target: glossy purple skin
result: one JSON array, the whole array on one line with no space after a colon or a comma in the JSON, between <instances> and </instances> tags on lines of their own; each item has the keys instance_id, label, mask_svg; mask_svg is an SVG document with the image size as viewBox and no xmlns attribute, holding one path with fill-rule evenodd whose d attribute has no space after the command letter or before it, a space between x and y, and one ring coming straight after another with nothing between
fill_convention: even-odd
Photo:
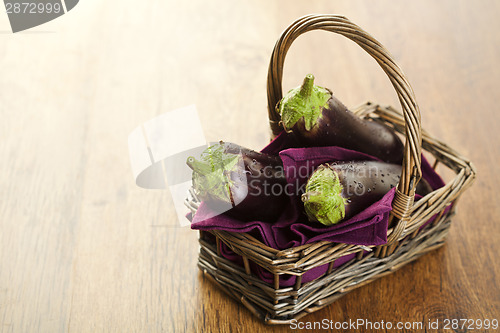
<instances>
[{"instance_id":1,"label":"glossy purple skin","mask_svg":"<svg viewBox=\"0 0 500 333\"><path fill-rule=\"evenodd\" d=\"M341 195L348 200L345 206L345 220L359 213L380 199L389 191L399 183L401 171L402 167L400 165L374 161L354 161L352 162L339 162L334 164L330 164L329 167L336 172L343 187ZM433 191L427 181L421 179L417 186L416 192L423 196Z\"/></svg>"},{"instance_id":2,"label":"glossy purple skin","mask_svg":"<svg viewBox=\"0 0 500 333\"><path fill-rule=\"evenodd\" d=\"M235 170L230 171L230 177L233 182L230 189L232 202L234 207L224 213L230 216L243 221L250 221L255 220L267 222L275 222L280 216L289 200L284 190L287 183L283 170L282 160L279 157L251 150L232 143L224 143L224 151L229 154L241 154L244 162L244 171L238 165ZM217 202L207 200L208 205L217 205ZM270 189L274 188L274 192Z\"/></svg>"},{"instance_id":3,"label":"glossy purple skin","mask_svg":"<svg viewBox=\"0 0 500 333\"><path fill-rule=\"evenodd\" d=\"M328 102L328 105L322 109L322 114L318 119L315 125L307 132L304 120L302 117L291 129L299 142L306 147L323 146L337 146L365 153L378 158L385 162L398 164L402 162L403 157L404 145L394 131L386 125L369 120L360 118L347 109L337 98L332 95Z\"/></svg>"}]
</instances>

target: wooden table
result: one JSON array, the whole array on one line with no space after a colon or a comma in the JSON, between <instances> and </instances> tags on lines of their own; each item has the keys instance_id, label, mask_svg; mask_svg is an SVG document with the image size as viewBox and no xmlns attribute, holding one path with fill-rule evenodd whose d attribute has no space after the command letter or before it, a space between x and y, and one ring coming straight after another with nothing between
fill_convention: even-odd
<instances>
[{"instance_id":1,"label":"wooden table","mask_svg":"<svg viewBox=\"0 0 500 333\"><path fill-rule=\"evenodd\" d=\"M170 1L144 2L116 1L81 1L75 9L58 19L25 33L11 34L5 17L1 16L0 91L0 332L240 332L289 331L291 327L267 327L203 278L197 267L198 233L178 225L168 190L146 190L135 186L129 162L127 136L137 125L167 111L196 103L207 140L227 139L258 150L268 142L265 81L271 50L281 31L298 17L310 13L339 13L348 17L382 42L392 53L411 81L420 105L423 127L473 161L479 171L475 184L460 200L446 246L386 277L354 291L328 307L303 319L303 323L326 320L341 321L364 319L373 322L424 322L448 319L500 319L499 208L496 187L499 183L500 117L498 102L500 87L500 3L493 1L314 1ZM400 107L394 91L379 66L353 42L324 32L313 32L298 39L289 52L285 68L284 89L293 88L307 72L315 73L318 83L330 87L345 104L352 106L367 100Z\"/></svg>"}]
</instances>

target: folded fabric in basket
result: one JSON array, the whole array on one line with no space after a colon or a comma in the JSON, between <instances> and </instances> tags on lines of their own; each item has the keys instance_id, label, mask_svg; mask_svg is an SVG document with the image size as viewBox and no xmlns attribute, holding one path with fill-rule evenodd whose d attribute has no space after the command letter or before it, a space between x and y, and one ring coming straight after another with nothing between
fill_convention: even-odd
<instances>
[{"instance_id":1,"label":"folded fabric in basket","mask_svg":"<svg viewBox=\"0 0 500 333\"><path fill-rule=\"evenodd\" d=\"M234 219L223 214L214 216L209 207L202 203L193 219L191 227L198 230L209 230L216 229L235 232L248 232L255 236L268 246L278 249L284 249L318 241L325 241L364 245L380 245L386 243L388 219L395 190L391 190L380 200L358 214L347 220L329 227L309 222L303 212L303 205L298 194L298 189L305 184L309 176L316 167L323 163L338 161L361 160L378 160L373 157L362 153L338 147L292 148L296 146L291 136L283 132L261 151L272 154L279 154L283 162L284 170L289 187L288 192L294 194L290 196L290 202L276 223L270 223L259 221L244 222ZM434 189L444 186L442 179L435 173L426 160L422 157L422 169L424 177Z\"/></svg>"}]
</instances>

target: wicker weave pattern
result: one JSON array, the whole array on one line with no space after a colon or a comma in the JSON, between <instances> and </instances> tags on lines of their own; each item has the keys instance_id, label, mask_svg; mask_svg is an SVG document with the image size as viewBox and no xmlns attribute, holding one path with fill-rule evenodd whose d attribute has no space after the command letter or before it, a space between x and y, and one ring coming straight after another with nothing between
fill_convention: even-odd
<instances>
[{"instance_id":1,"label":"wicker weave pattern","mask_svg":"<svg viewBox=\"0 0 500 333\"><path fill-rule=\"evenodd\" d=\"M317 29L339 33L353 40L377 60L391 81L401 101L402 113L390 106L382 106L368 102L351 110L358 116L387 124L406 137L405 150L401 180L393 202L392 223L388 230L388 241L386 245L369 247L339 243L318 242L283 250L273 249L246 233L235 233L218 230L209 231L215 236L216 242L211 242L204 232L200 233L200 249L199 267L205 274L231 296L243 304L254 314L269 324L284 324L328 305L349 291L387 274L443 244L450 225L450 218L454 214L457 199L472 183L475 177L475 169L472 163L444 143L434 138L421 128L419 110L412 90L402 72L384 47L364 31L343 17L331 15L311 15L298 20L285 30L275 46L271 59L268 76L268 96L270 125L274 135L280 132L279 119L275 106L282 96L281 80L285 55L291 44L300 34ZM420 159L422 148L435 157L434 168L440 163L457 173L455 178L443 187L414 202L414 189L421 176ZM274 274L274 284L267 284L251 273L250 261ZM329 265L326 274L315 280L302 285L302 275L309 270L322 265ZM222 257L220 253L220 241L243 258L243 267ZM297 275L295 286L283 288L279 286L279 277L284 274ZM355 258L334 270L334 261L353 252L357 254ZM187 203L194 213L197 209L198 203L195 196ZM434 216L433 223L424 225Z\"/></svg>"},{"instance_id":2,"label":"wicker weave pattern","mask_svg":"<svg viewBox=\"0 0 500 333\"><path fill-rule=\"evenodd\" d=\"M426 253L443 245L450 225L449 217L453 214L448 213L444 221L427 228L418 234L401 243L393 254L380 259L373 252L363 257L359 256L346 263L333 271L311 282L299 286L275 289L253 276L247 274L243 268L236 266L230 261L219 256L215 245L200 239L201 248L199 262L199 267L209 279L216 284L230 296L240 302L259 318L268 324L285 324L290 323L292 319L298 319L330 304L350 291L383 276L391 273Z\"/></svg>"}]
</instances>

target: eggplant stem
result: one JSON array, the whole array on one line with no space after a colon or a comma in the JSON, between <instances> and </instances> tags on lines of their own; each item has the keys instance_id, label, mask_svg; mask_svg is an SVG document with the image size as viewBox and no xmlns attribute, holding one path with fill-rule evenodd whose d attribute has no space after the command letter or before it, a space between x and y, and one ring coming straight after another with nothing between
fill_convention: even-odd
<instances>
[{"instance_id":1,"label":"eggplant stem","mask_svg":"<svg viewBox=\"0 0 500 333\"><path fill-rule=\"evenodd\" d=\"M193 157L191 156L187 159L186 163L192 170L198 173L205 175L211 172L212 171L210 166L206 163L199 161Z\"/></svg>"},{"instance_id":2,"label":"eggplant stem","mask_svg":"<svg viewBox=\"0 0 500 333\"><path fill-rule=\"evenodd\" d=\"M308 202L310 201L312 197L320 195L321 193L317 191L309 191L303 194L302 193L301 200L304 202Z\"/></svg>"},{"instance_id":3,"label":"eggplant stem","mask_svg":"<svg viewBox=\"0 0 500 333\"><path fill-rule=\"evenodd\" d=\"M310 221L317 221L325 225L332 225L337 223L345 217L345 207L347 203L347 199L342 196L343 187L340 181L338 174L327 165L320 165L307 181L305 192L301 198L304 203L304 209Z\"/></svg>"},{"instance_id":4,"label":"eggplant stem","mask_svg":"<svg viewBox=\"0 0 500 333\"><path fill-rule=\"evenodd\" d=\"M303 120L306 131L310 131L317 122L328 102L332 96L330 91L324 88L320 87L314 85L314 77L312 74L308 74L304 79L302 85L289 91L280 102L278 108L284 128L287 132L291 130L294 125L301 119Z\"/></svg>"},{"instance_id":5,"label":"eggplant stem","mask_svg":"<svg viewBox=\"0 0 500 333\"><path fill-rule=\"evenodd\" d=\"M314 75L310 74L308 74L304 79L302 86L301 84L300 93L298 94L304 98L309 98L311 95L313 90L314 84Z\"/></svg>"}]
</instances>

